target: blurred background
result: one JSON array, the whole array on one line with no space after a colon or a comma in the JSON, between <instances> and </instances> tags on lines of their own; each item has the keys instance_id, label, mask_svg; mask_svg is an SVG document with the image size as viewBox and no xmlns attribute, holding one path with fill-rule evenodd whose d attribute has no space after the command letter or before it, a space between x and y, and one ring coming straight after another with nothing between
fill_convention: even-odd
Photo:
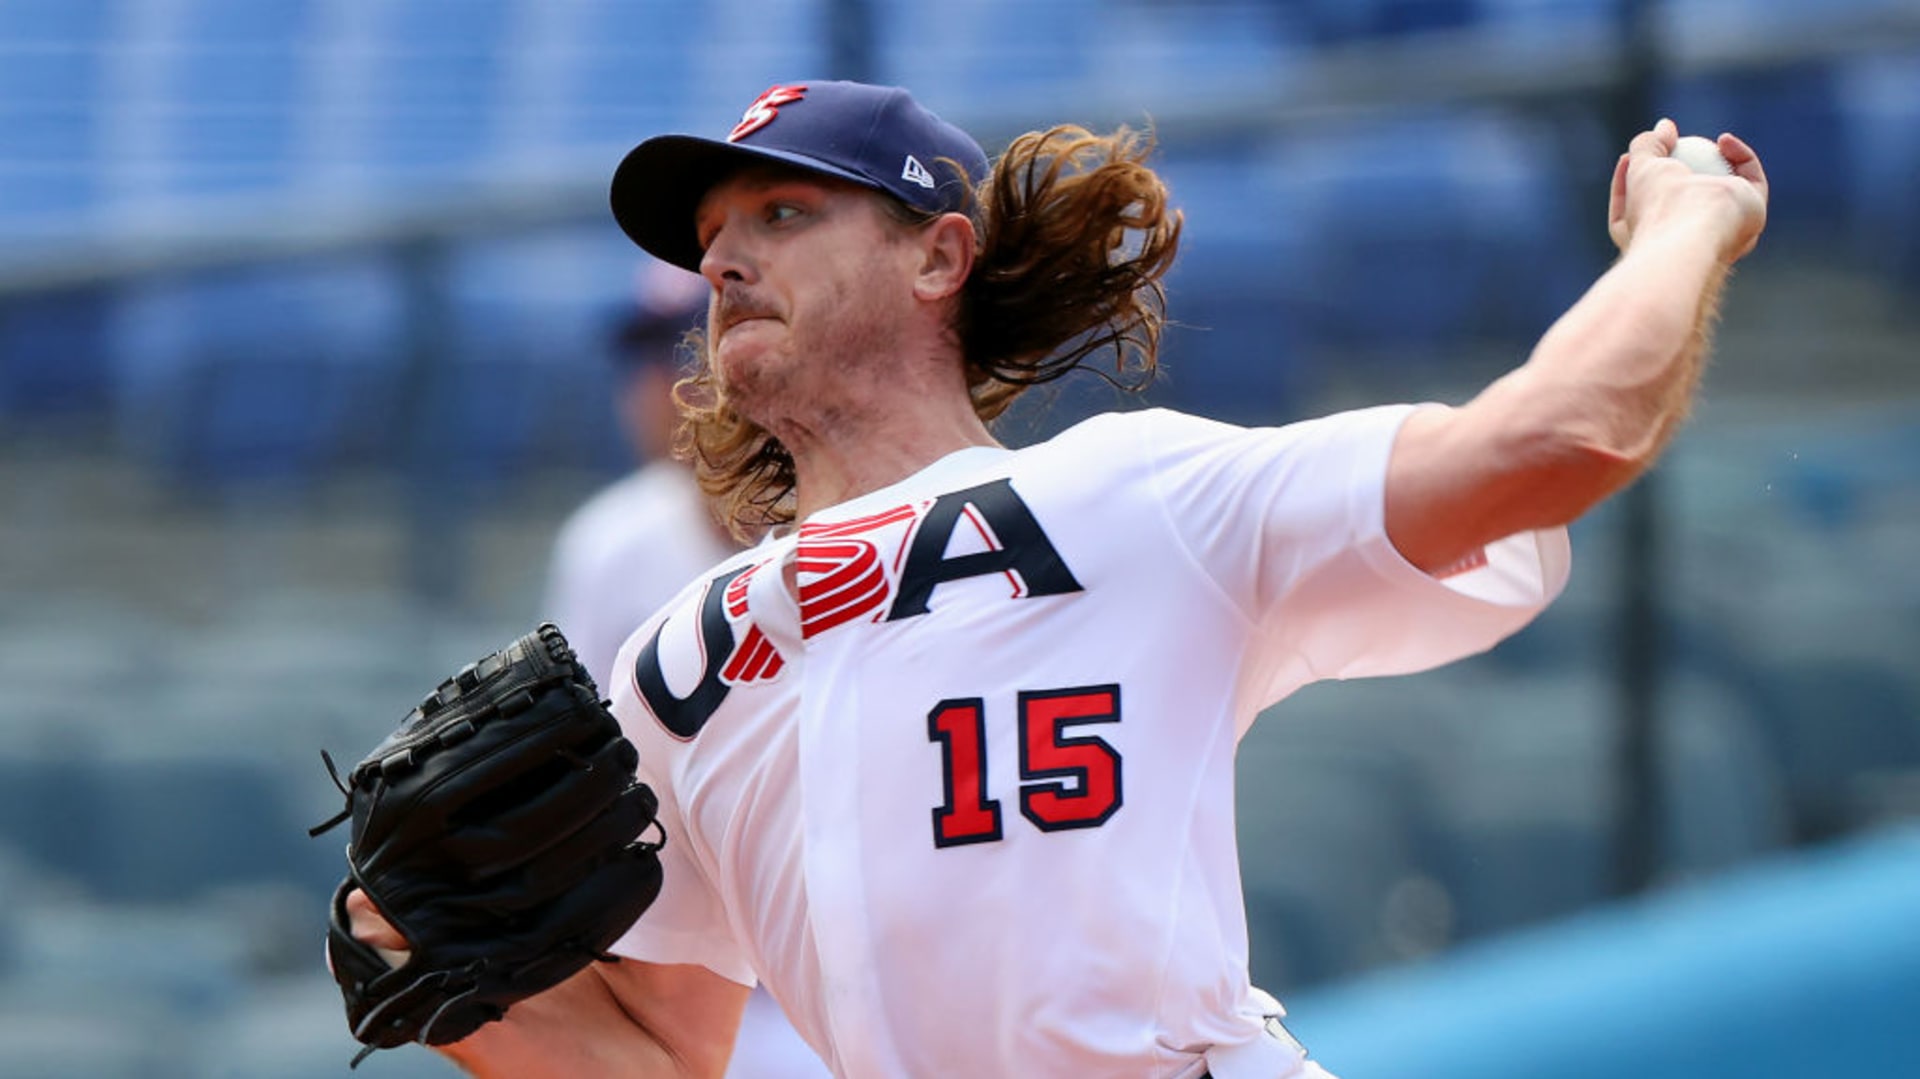
<instances>
[{"instance_id":1,"label":"blurred background","mask_svg":"<svg viewBox=\"0 0 1920 1079\"><path fill-rule=\"evenodd\" d=\"M1579 524L1570 594L1493 655L1414 679L1311 687L1268 715L1242 747L1241 830L1256 979L1289 1001L1297 1034L1345 1077L1920 1075L1907 1026L1920 1001L1920 239L1920 4L1909 0L469 0L0 0L0 1077L299 1077L341 1075L353 1050L321 962L321 921L345 837L303 835L339 806L317 750L355 759L441 678L535 622L554 531L573 506L633 464L615 418L608 333L632 297L638 256L607 217L605 183L627 147L661 130L719 133L771 82L834 75L902 84L995 150L1016 132L1057 122L1154 124L1165 175L1188 218L1162 383L1141 402L1072 383L1036 394L1002 430L1020 444L1098 409L1161 404L1258 424L1395 399L1461 400L1511 365L1606 264L1605 183L1626 135L1668 114L1688 133L1740 132L1760 150L1774 183L1772 228L1733 286L1702 403L1658 474ZM414 1048L370 1059L367 1076L451 1075L431 1054Z\"/></svg>"}]
</instances>

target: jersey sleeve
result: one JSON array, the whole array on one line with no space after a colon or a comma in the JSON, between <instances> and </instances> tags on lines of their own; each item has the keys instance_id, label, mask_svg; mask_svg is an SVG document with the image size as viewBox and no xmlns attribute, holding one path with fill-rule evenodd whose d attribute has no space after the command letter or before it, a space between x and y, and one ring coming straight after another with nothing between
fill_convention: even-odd
<instances>
[{"instance_id":1,"label":"jersey sleeve","mask_svg":"<svg viewBox=\"0 0 1920 1079\"><path fill-rule=\"evenodd\" d=\"M696 854L670 787L648 771L644 747L638 779L651 787L659 797L659 825L668 838L660 853L663 872L662 889L657 899L640 918L609 950L615 955L650 963L700 965L749 988L758 982L749 958L735 939L724 916L724 908Z\"/></svg>"},{"instance_id":2,"label":"jersey sleeve","mask_svg":"<svg viewBox=\"0 0 1920 1079\"><path fill-rule=\"evenodd\" d=\"M1519 534L1487 546L1483 563L1439 579L1407 563L1385 534L1384 499L1388 459L1398 430L1415 406L1401 405L1358 410L1275 428L1245 428L1175 413L1155 412L1149 420L1156 489L1186 550L1254 626L1266 677L1262 703L1271 703L1308 680L1412 673L1486 650L1530 621L1564 588L1571 558L1564 528Z\"/></svg>"}]
</instances>

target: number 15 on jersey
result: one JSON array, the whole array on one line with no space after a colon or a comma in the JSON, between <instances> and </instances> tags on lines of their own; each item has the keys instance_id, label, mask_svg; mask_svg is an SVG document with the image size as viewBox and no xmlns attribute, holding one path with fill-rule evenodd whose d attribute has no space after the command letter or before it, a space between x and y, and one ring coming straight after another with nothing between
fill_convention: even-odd
<instances>
[{"instance_id":1,"label":"number 15 on jersey","mask_svg":"<svg viewBox=\"0 0 1920 1079\"><path fill-rule=\"evenodd\" d=\"M1021 815L1043 833L1101 826L1122 806L1122 757L1114 747L1096 734L1068 733L1072 728L1121 721L1120 686L1110 684L1018 693L1016 704L1019 747L1019 804ZM940 848L1002 840L1001 804L994 794L987 767L986 702L977 697L942 699L927 715L929 740L941 748L944 802L932 810L933 843Z\"/></svg>"}]
</instances>

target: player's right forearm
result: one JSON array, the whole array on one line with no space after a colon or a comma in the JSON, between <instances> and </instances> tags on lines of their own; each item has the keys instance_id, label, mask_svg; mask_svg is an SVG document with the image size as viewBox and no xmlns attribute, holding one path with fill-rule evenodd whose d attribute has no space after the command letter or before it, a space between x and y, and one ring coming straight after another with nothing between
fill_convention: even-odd
<instances>
[{"instance_id":1,"label":"player's right forearm","mask_svg":"<svg viewBox=\"0 0 1920 1079\"><path fill-rule=\"evenodd\" d=\"M1395 446L1388 482L1385 526L1397 549L1417 567L1436 573L1504 535L1567 524L1647 469L1685 418L1706 353L1712 316L1727 270L1715 253L1717 223L1705 216L1642 232L1631 248L1544 336L1525 365L1503 377L1457 411L1425 410L1407 421Z\"/></svg>"},{"instance_id":2,"label":"player's right forearm","mask_svg":"<svg viewBox=\"0 0 1920 1079\"><path fill-rule=\"evenodd\" d=\"M1630 477L1652 463L1687 416L1705 362L1728 268L1717 253L1723 224L1704 214L1670 223L1658 231L1636 237L1634 244L1542 338L1528 362L1487 394L1503 407L1537 413L1544 428L1565 432L1570 441L1621 462Z\"/></svg>"}]
</instances>

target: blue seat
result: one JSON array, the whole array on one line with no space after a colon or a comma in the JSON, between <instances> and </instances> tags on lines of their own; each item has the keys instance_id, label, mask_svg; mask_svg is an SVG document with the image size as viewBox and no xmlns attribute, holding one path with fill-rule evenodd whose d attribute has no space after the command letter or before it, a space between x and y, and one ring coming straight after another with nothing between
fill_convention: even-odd
<instances>
[{"instance_id":1,"label":"blue seat","mask_svg":"<svg viewBox=\"0 0 1920 1079\"><path fill-rule=\"evenodd\" d=\"M1770 235L1789 235L1811 243L1829 243L1846 215L1850 181L1847 169L1835 165L1846 162L1845 124L1838 93L1836 68L1826 66L1798 66L1761 72L1680 79L1664 89L1657 97L1658 113L1671 116L1685 133L1713 136L1724 130L1738 133L1763 156L1772 193L1768 222Z\"/></svg>"},{"instance_id":2,"label":"blue seat","mask_svg":"<svg viewBox=\"0 0 1920 1079\"><path fill-rule=\"evenodd\" d=\"M303 46L313 5L303 0L191 0L182 7L166 38L153 43L166 66L153 121L164 163L155 174L162 182L155 195L206 195L279 189L294 179L297 128L304 102L300 95L305 69Z\"/></svg>"},{"instance_id":3,"label":"blue seat","mask_svg":"<svg viewBox=\"0 0 1920 1079\"><path fill-rule=\"evenodd\" d=\"M826 77L840 73L828 70L826 3L820 0L733 0L703 5L706 22L695 42L726 40L726 47L694 47L691 68L693 91L687 99L705 134L725 132L754 97L776 81ZM721 126L718 132L711 125L716 119Z\"/></svg>"},{"instance_id":4,"label":"blue seat","mask_svg":"<svg viewBox=\"0 0 1920 1079\"><path fill-rule=\"evenodd\" d=\"M391 418L392 389L370 373L320 359L265 359L224 354L194 366L183 387L184 403L170 462L179 477L190 484L222 488L259 484L298 489L318 481L344 459L357 430L390 426L379 421Z\"/></svg>"},{"instance_id":5,"label":"blue seat","mask_svg":"<svg viewBox=\"0 0 1920 1079\"><path fill-rule=\"evenodd\" d=\"M107 0L22 0L0 5L0 40L12 46L0 68L0 235L58 237L97 202L100 164L99 108L105 85L102 53L91 45L105 38L109 18L116 6Z\"/></svg>"},{"instance_id":6,"label":"blue seat","mask_svg":"<svg viewBox=\"0 0 1920 1079\"><path fill-rule=\"evenodd\" d=\"M1471 25L1480 17L1476 0L1296 0L1292 6L1298 9L1304 24L1319 42L1337 44L1372 38L1403 36L1438 30L1451 30Z\"/></svg>"},{"instance_id":7,"label":"blue seat","mask_svg":"<svg viewBox=\"0 0 1920 1079\"><path fill-rule=\"evenodd\" d=\"M1853 253L1874 267L1894 272L1910 283L1920 281L1920 208L1914 199L1915 177L1920 175L1920 57L1896 55L1855 58L1835 74L1848 185L1847 214Z\"/></svg>"},{"instance_id":8,"label":"blue seat","mask_svg":"<svg viewBox=\"0 0 1920 1079\"><path fill-rule=\"evenodd\" d=\"M129 449L189 483L269 481L311 482L336 464L391 452L405 327L398 291L387 268L371 261L168 282L130 293L115 312L120 414Z\"/></svg>"},{"instance_id":9,"label":"blue seat","mask_svg":"<svg viewBox=\"0 0 1920 1079\"><path fill-rule=\"evenodd\" d=\"M105 292L90 290L13 302L0 319L0 417L7 417L10 426L24 426L42 419L104 410L112 400L114 387L107 321L114 302Z\"/></svg>"},{"instance_id":10,"label":"blue seat","mask_svg":"<svg viewBox=\"0 0 1920 1079\"><path fill-rule=\"evenodd\" d=\"M113 0L11 0L0 8L0 33L7 41L17 43L56 43L68 45L86 42L102 34L109 18L117 7Z\"/></svg>"},{"instance_id":11,"label":"blue seat","mask_svg":"<svg viewBox=\"0 0 1920 1079\"><path fill-rule=\"evenodd\" d=\"M1226 421L1254 425L1273 425L1299 418L1309 399L1317 373L1300 362L1301 331L1289 305L1287 292L1258 271L1268 268L1243 257L1222 258L1195 251L1168 282L1168 308L1173 324L1166 330L1162 345L1163 376L1154 401Z\"/></svg>"},{"instance_id":12,"label":"blue seat","mask_svg":"<svg viewBox=\"0 0 1920 1079\"><path fill-rule=\"evenodd\" d=\"M118 1009L148 1011L176 1020L202 1021L238 1003L244 993L250 948L259 944L247 938L246 928L209 909L92 902L69 897L65 902L37 902L13 912L21 939L16 952L15 978L32 987L37 1006L49 1008L94 1002L97 1014L113 1015ZM58 1070L41 1074L93 1075L83 1071ZM174 1074L157 1068L142 1075Z\"/></svg>"},{"instance_id":13,"label":"blue seat","mask_svg":"<svg viewBox=\"0 0 1920 1079\"><path fill-rule=\"evenodd\" d=\"M1611 894L1610 719L1606 691L1588 672L1497 676L1479 665L1426 674L1395 690L1406 697L1401 707L1409 722L1417 722L1423 740L1417 774L1433 805L1423 818L1427 862L1453 906L1454 932L1462 940L1510 929L1575 910Z\"/></svg>"},{"instance_id":14,"label":"blue seat","mask_svg":"<svg viewBox=\"0 0 1920 1079\"><path fill-rule=\"evenodd\" d=\"M1662 877L1691 878L1724 870L1788 845L1793 840L1792 807L1784 775L1740 694L1693 671L1681 670L1668 675L1658 746L1658 772L1665 817L1659 868Z\"/></svg>"},{"instance_id":15,"label":"blue seat","mask_svg":"<svg viewBox=\"0 0 1920 1079\"><path fill-rule=\"evenodd\" d=\"M115 1010L121 1014L103 1015L100 1007L77 1000L58 1007L23 1001L21 1007L10 1006L0 1012L0 1044L6 1047L0 1055L0 1079L44 1079L49 1076L84 1076L88 1079L171 1079L182 1074L172 1069L163 1047L171 1026L155 1015L146 1023L130 1022L126 1012L138 1009L124 1006ZM101 992L111 996L115 991L103 987Z\"/></svg>"},{"instance_id":16,"label":"blue seat","mask_svg":"<svg viewBox=\"0 0 1920 1079\"><path fill-rule=\"evenodd\" d=\"M1090 0L1034 0L1024 3L1001 0L959 5L938 5L896 0L876 5L875 54L883 65L879 80L911 87L917 97L940 112L940 102L966 102L975 108L1013 105L1038 92L1060 92L1082 77L1089 65L1091 29L1102 18Z\"/></svg>"},{"instance_id":17,"label":"blue seat","mask_svg":"<svg viewBox=\"0 0 1920 1079\"><path fill-rule=\"evenodd\" d=\"M41 867L63 876L79 878L94 870L88 862L99 828L97 803L93 801L94 787L91 776L82 773L71 761L50 755L10 753L0 754L0 844L19 854L29 865Z\"/></svg>"},{"instance_id":18,"label":"blue seat","mask_svg":"<svg viewBox=\"0 0 1920 1079\"><path fill-rule=\"evenodd\" d=\"M1792 803L1798 838L1811 841L1829 839L1874 823L1867 783L1875 776L1920 775L1920 695L1904 673L1862 661L1835 660L1779 666L1757 673L1764 704L1757 717L1772 755L1783 771Z\"/></svg>"},{"instance_id":19,"label":"blue seat","mask_svg":"<svg viewBox=\"0 0 1920 1079\"><path fill-rule=\"evenodd\" d=\"M281 768L261 757L228 756L133 757L100 762L93 771L101 832L94 837L97 878L92 881L102 896L132 902L178 902L227 885L276 879L309 887L337 873L337 846L310 841L304 831L311 823L287 804ZM329 864L336 871L321 875Z\"/></svg>"},{"instance_id":20,"label":"blue seat","mask_svg":"<svg viewBox=\"0 0 1920 1079\"><path fill-rule=\"evenodd\" d=\"M540 93L553 102L553 111L537 137L559 145L631 144L656 133L677 130L711 130L727 116L725 110L699 117L708 88L697 71L698 46L715 15L710 5L687 5L670 11L654 3L544 5L543 17L556 21L554 49L566 59L554 65ZM735 87L735 116L763 87ZM762 79L789 77L788 73L766 73Z\"/></svg>"},{"instance_id":21,"label":"blue seat","mask_svg":"<svg viewBox=\"0 0 1920 1079\"><path fill-rule=\"evenodd\" d=\"M402 0L379 6L374 48L379 51L369 78L374 89L364 106L373 109L361 151L375 172L390 180L417 177L477 166L492 155L495 112L498 105L514 5L507 0Z\"/></svg>"},{"instance_id":22,"label":"blue seat","mask_svg":"<svg viewBox=\"0 0 1920 1079\"><path fill-rule=\"evenodd\" d=\"M338 875L338 846L309 842L304 833L312 806L289 806L279 769L263 759L242 756L90 759L67 754L0 756L0 840L23 853L30 863L78 883L99 898L115 901L163 903L194 899L209 890L244 882L281 881L316 892Z\"/></svg>"},{"instance_id":23,"label":"blue seat","mask_svg":"<svg viewBox=\"0 0 1920 1079\"><path fill-rule=\"evenodd\" d=\"M1476 29L1491 41L1498 42L1504 47L1518 47L1525 44L1548 48L1569 43L1570 36L1591 38L1616 32L1622 6L1619 0L1476 0Z\"/></svg>"},{"instance_id":24,"label":"blue seat","mask_svg":"<svg viewBox=\"0 0 1920 1079\"><path fill-rule=\"evenodd\" d=\"M1269 302L1282 312L1310 363L1321 352L1360 353L1402 365L1426 362L1444 344L1468 335L1533 340L1592 274L1583 248L1567 240L1566 180L1531 147L1547 134L1528 123L1492 114L1435 111L1333 132L1305 130L1247 154L1239 162L1251 178L1232 202L1192 206L1191 219L1212 215L1229 229L1245 214L1250 238L1277 237L1283 242L1260 262L1272 282ZM1233 241L1199 232L1194 247L1227 247Z\"/></svg>"},{"instance_id":25,"label":"blue seat","mask_svg":"<svg viewBox=\"0 0 1920 1079\"><path fill-rule=\"evenodd\" d=\"M1281 714L1242 742L1238 762L1238 838L1256 978L1276 993L1408 958L1392 924L1395 895L1409 883L1427 879L1429 867L1423 864L1419 821L1430 811L1407 759L1393 748L1360 745L1307 723L1289 723L1282 705Z\"/></svg>"},{"instance_id":26,"label":"blue seat","mask_svg":"<svg viewBox=\"0 0 1920 1079\"><path fill-rule=\"evenodd\" d=\"M318 965L305 978L281 977L262 985L229 1013L194 1026L182 1075L202 1079L337 1079L361 1046L351 1038L340 1015L340 990ZM368 1079L447 1079L457 1073L442 1057L418 1046L369 1055L351 1074Z\"/></svg>"},{"instance_id":27,"label":"blue seat","mask_svg":"<svg viewBox=\"0 0 1920 1079\"><path fill-rule=\"evenodd\" d=\"M1155 400L1234 422L1269 425L1298 417L1316 373L1302 363L1301 351L1310 337L1302 297L1310 287L1314 253L1306 247L1306 228L1285 191L1275 191L1258 156L1245 153L1173 153L1156 163L1175 208L1184 213L1181 252L1167 280L1169 326L1162 343L1167 374Z\"/></svg>"}]
</instances>

